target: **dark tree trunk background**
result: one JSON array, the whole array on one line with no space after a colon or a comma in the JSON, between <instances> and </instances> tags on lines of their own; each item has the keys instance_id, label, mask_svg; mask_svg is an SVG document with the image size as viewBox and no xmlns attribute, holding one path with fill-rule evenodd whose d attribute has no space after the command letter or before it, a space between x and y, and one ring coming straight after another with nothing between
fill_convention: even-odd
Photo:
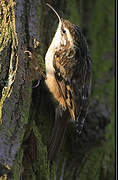
<instances>
[{"instance_id":1,"label":"dark tree trunk background","mask_svg":"<svg viewBox=\"0 0 118 180\"><path fill-rule=\"evenodd\" d=\"M95 1L59 0L55 1L47 0L58 12L63 17L80 26L88 41L90 51L93 61L93 78L92 93L89 110L83 131L79 140L79 145L75 144L75 137L73 124L70 122L65 136L65 140L60 152L57 156L57 160L50 164L47 158L47 145L53 129L54 124L55 110L54 105L51 99L50 94L45 86L44 80L37 69L39 63L44 70L44 57L48 47L52 39L57 26L57 18L49 8L45 4L48 2L44 0L1 0L0 3L0 179L17 180L66 180L109 180L114 179L114 102L113 98L114 94L114 30L114 3L112 0L104 1L106 0ZM36 58L31 59L28 57L29 53L23 53L30 50Z\"/></svg>"}]
</instances>

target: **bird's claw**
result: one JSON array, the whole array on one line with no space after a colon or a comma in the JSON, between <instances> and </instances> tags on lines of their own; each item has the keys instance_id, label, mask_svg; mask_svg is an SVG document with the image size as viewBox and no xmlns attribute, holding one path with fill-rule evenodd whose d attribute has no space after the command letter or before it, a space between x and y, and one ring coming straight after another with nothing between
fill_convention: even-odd
<instances>
[{"instance_id":1,"label":"bird's claw","mask_svg":"<svg viewBox=\"0 0 118 180\"><path fill-rule=\"evenodd\" d=\"M27 50L23 52L26 54L28 54L28 57L31 58L32 58L32 52L31 52Z\"/></svg>"}]
</instances>

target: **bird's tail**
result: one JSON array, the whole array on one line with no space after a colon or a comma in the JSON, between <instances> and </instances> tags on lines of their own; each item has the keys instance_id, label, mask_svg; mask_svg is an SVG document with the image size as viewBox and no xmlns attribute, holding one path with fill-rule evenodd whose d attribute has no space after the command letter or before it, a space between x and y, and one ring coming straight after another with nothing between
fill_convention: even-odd
<instances>
[{"instance_id":1,"label":"bird's tail","mask_svg":"<svg viewBox=\"0 0 118 180\"><path fill-rule=\"evenodd\" d=\"M68 120L68 113L67 111L63 111L62 113L61 111L61 114L57 112L56 112L57 114L56 115L54 128L50 139L49 141L48 148L48 159L51 161L55 161L58 153L59 153L60 150L62 146L64 140L64 136L67 128Z\"/></svg>"}]
</instances>

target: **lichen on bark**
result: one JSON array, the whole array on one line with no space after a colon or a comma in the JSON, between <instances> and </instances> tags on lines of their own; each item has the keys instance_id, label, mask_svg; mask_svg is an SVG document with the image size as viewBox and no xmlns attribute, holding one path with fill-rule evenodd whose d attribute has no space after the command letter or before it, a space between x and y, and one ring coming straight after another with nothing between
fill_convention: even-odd
<instances>
[{"instance_id":1,"label":"lichen on bark","mask_svg":"<svg viewBox=\"0 0 118 180\"><path fill-rule=\"evenodd\" d=\"M8 74L6 74L7 78L7 80L6 85L2 88L1 89L0 106L0 125L2 122L2 110L3 104L6 98L9 97L12 91L12 86L15 80L16 73L18 65L18 57L17 53L18 41L16 30L15 21L14 6L15 4L13 0L10 0L9 3L7 1L1 0L0 5L0 11L1 17L0 21L1 25L0 30L1 34L0 39L0 56L6 46L10 43L10 48L11 54L9 58L9 67ZM3 63L1 58L0 62L1 66L1 72L3 67L4 61Z\"/></svg>"}]
</instances>

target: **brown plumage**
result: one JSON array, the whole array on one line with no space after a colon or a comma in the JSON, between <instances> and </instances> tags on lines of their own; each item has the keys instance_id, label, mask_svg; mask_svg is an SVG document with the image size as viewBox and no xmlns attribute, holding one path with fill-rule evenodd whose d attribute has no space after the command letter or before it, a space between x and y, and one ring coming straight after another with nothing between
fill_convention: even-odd
<instances>
[{"instance_id":1,"label":"brown plumage","mask_svg":"<svg viewBox=\"0 0 118 180\"><path fill-rule=\"evenodd\" d=\"M70 119L74 120L76 124L76 128L78 136L80 134L86 117L88 106L88 100L90 95L91 83L91 61L86 40L83 35L79 27L73 24L67 20L62 19L57 15L59 19L59 25L55 35L46 55L46 70L47 78L46 83L48 87L54 98L55 102L57 102L56 111L55 125L53 134L49 144L49 159L54 159L55 155L59 149L62 142L67 125Z\"/></svg>"}]
</instances>

